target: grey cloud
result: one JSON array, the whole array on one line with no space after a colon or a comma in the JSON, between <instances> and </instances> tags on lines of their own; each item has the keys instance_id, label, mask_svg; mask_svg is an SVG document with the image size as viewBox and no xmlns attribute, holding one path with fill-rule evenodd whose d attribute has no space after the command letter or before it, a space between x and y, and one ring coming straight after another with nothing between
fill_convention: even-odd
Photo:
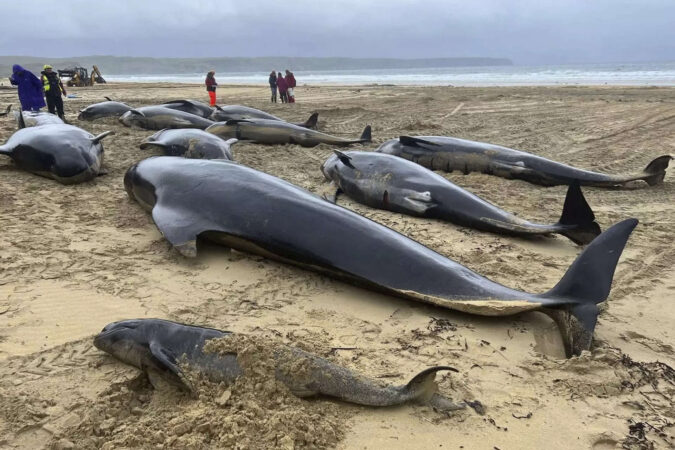
<instances>
[{"instance_id":1,"label":"grey cloud","mask_svg":"<svg viewBox=\"0 0 675 450\"><path fill-rule=\"evenodd\" d=\"M675 60L675 2L671 0L645 0L641 1L609 0L586 1L518 0L506 2L497 0L468 1L448 0L409 1L403 0L377 1L268 1L178 0L146 1L133 0L61 1L26 0L3 5L3 32L0 38L0 55L66 56L105 54L128 56L188 57L221 56L291 56L412 57L479 56L508 57L521 64L587 62Z\"/></svg>"}]
</instances>

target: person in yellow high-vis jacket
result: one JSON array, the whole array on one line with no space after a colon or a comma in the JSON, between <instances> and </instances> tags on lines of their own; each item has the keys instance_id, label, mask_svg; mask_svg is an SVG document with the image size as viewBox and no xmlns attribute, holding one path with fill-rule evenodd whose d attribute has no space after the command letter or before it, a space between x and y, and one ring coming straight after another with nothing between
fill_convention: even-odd
<instances>
[{"instance_id":1,"label":"person in yellow high-vis jacket","mask_svg":"<svg viewBox=\"0 0 675 450\"><path fill-rule=\"evenodd\" d=\"M44 92L49 112L53 114L58 112L58 116L65 121L64 110L62 96L67 96L66 91L57 73L53 71L52 65L44 65L42 73L41 71Z\"/></svg>"}]
</instances>

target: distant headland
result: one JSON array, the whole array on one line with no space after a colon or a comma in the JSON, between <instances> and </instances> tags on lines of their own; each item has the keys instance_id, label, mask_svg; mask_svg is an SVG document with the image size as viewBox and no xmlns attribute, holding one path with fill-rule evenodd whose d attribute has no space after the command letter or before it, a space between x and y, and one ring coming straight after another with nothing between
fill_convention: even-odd
<instances>
[{"instance_id":1,"label":"distant headland","mask_svg":"<svg viewBox=\"0 0 675 450\"><path fill-rule=\"evenodd\" d=\"M57 68L80 66L88 68L96 64L104 74L157 74L161 73L184 74L205 73L209 70L220 72L267 72L274 69L279 70L288 69L302 71L393 69L435 68L452 67L489 66L510 66L514 64L508 58L468 57L428 58L419 59L322 57L250 57L176 58L125 57L104 55L59 58L20 56L0 56L0 73L10 75L12 64L19 64L32 71L39 72L43 64L48 63Z\"/></svg>"}]
</instances>

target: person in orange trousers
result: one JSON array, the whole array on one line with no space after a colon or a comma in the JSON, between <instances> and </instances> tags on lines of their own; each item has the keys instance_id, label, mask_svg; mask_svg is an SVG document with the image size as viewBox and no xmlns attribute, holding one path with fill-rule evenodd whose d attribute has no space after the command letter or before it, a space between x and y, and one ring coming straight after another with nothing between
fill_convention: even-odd
<instances>
[{"instance_id":1,"label":"person in orange trousers","mask_svg":"<svg viewBox=\"0 0 675 450\"><path fill-rule=\"evenodd\" d=\"M210 99L210 106L216 106L216 88L218 85L215 78L215 71L211 70L207 74L205 81L206 89L209 95Z\"/></svg>"}]
</instances>

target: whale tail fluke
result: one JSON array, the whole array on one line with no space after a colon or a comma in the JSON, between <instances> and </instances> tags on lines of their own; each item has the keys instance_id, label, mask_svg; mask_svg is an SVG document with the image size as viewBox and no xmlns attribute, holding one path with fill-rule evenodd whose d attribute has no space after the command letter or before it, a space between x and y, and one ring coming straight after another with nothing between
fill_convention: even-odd
<instances>
[{"instance_id":1,"label":"whale tail fluke","mask_svg":"<svg viewBox=\"0 0 675 450\"><path fill-rule=\"evenodd\" d=\"M451 371L458 372L458 370L449 366L434 366L426 369L419 373L409 381L406 385L399 388L401 393L401 401L413 401L423 403L428 402L437 391L437 386L435 382L436 373L440 371Z\"/></svg>"},{"instance_id":2,"label":"whale tail fluke","mask_svg":"<svg viewBox=\"0 0 675 450\"><path fill-rule=\"evenodd\" d=\"M310 115L310 116L304 123L300 124L299 125L305 128L314 129L316 129L317 126L319 113L315 112Z\"/></svg>"},{"instance_id":3,"label":"whale tail fluke","mask_svg":"<svg viewBox=\"0 0 675 450\"><path fill-rule=\"evenodd\" d=\"M26 128L26 124L24 119L23 112L21 111L19 111L17 120L18 122L18 129L21 129Z\"/></svg>"},{"instance_id":4,"label":"whale tail fluke","mask_svg":"<svg viewBox=\"0 0 675 450\"><path fill-rule=\"evenodd\" d=\"M616 224L594 239L577 258L557 285L540 297L554 301L551 307L545 310L557 323L560 329L567 356L579 355L582 351L590 348L598 314L597 304L606 300L609 294L616 266L629 237L638 223L638 219L627 219Z\"/></svg>"},{"instance_id":5,"label":"whale tail fluke","mask_svg":"<svg viewBox=\"0 0 675 450\"><path fill-rule=\"evenodd\" d=\"M364 143L368 143L372 141L372 130L370 125L367 125L363 131L359 139L360 141Z\"/></svg>"},{"instance_id":6,"label":"whale tail fluke","mask_svg":"<svg viewBox=\"0 0 675 450\"><path fill-rule=\"evenodd\" d=\"M663 155L656 158L649 163L643 172L644 174L641 178L651 186L657 185L662 183L664 179L666 172L670 162L674 158L670 155Z\"/></svg>"},{"instance_id":7,"label":"whale tail fluke","mask_svg":"<svg viewBox=\"0 0 675 450\"><path fill-rule=\"evenodd\" d=\"M584 196L578 180L574 180L570 185L567 192L561 216L558 225L567 226L560 233L579 245L585 245L589 243L601 233L601 229L595 220L595 216ZM574 228L567 228L572 225Z\"/></svg>"}]
</instances>

